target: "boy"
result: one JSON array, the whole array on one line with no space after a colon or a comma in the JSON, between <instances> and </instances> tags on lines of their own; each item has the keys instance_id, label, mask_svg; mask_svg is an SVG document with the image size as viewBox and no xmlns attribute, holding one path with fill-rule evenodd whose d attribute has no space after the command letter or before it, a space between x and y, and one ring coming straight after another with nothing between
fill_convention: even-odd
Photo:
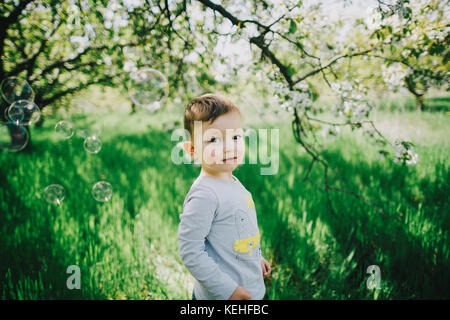
<instances>
[{"instance_id":1,"label":"boy","mask_svg":"<svg viewBox=\"0 0 450 320\"><path fill-rule=\"evenodd\" d=\"M181 260L195 279L193 295L193 299L250 300L258 300L263 298L266 290L263 278L271 273L270 265L261 255L259 233L255 208L251 194L231 172L243 161L245 146L242 127L242 120L239 108L226 98L215 94L206 94L191 101L186 108L184 115L184 128L190 132L190 139L184 143L184 147L190 156L201 162L201 172L192 185L185 199L178 229L178 241Z\"/></svg>"}]
</instances>

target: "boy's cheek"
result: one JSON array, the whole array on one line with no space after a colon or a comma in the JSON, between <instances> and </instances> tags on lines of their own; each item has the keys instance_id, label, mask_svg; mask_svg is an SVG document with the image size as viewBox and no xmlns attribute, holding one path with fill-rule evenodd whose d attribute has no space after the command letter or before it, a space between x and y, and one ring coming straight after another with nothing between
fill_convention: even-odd
<instances>
[{"instance_id":1,"label":"boy's cheek","mask_svg":"<svg viewBox=\"0 0 450 320\"><path fill-rule=\"evenodd\" d=\"M219 161L216 159L220 159L222 153L217 150L211 145L208 146L204 147L203 158L205 163L208 164L215 164Z\"/></svg>"},{"instance_id":2,"label":"boy's cheek","mask_svg":"<svg viewBox=\"0 0 450 320\"><path fill-rule=\"evenodd\" d=\"M244 160L244 155L242 154L243 155L239 155L237 161L239 164L242 164Z\"/></svg>"},{"instance_id":3,"label":"boy's cheek","mask_svg":"<svg viewBox=\"0 0 450 320\"><path fill-rule=\"evenodd\" d=\"M239 162L241 163L243 160L245 156L245 144L244 146L239 146L241 147L237 150L238 158Z\"/></svg>"}]
</instances>

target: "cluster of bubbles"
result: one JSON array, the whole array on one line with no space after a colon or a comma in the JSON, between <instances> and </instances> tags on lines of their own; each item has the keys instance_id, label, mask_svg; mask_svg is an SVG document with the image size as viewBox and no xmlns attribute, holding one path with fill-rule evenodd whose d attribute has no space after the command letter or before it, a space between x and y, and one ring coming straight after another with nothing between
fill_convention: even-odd
<instances>
[{"instance_id":1,"label":"cluster of bubbles","mask_svg":"<svg viewBox=\"0 0 450 320\"><path fill-rule=\"evenodd\" d=\"M49 204L53 204L60 205L64 199L66 195L64 187L58 184L51 184L45 188L43 194L44 194L44 198ZM95 200L101 202L105 202L109 201L112 197L113 191L112 187L110 183L106 181L100 181L95 183L92 189L92 195Z\"/></svg>"},{"instance_id":2,"label":"cluster of bubbles","mask_svg":"<svg viewBox=\"0 0 450 320\"><path fill-rule=\"evenodd\" d=\"M29 141L29 131L24 127L36 123L41 118L41 111L34 101L35 94L31 87L26 80L14 77L5 78L1 83L1 95L8 105L4 111L4 120L0 125L0 149L12 152L16 152L24 149L27 145ZM81 129L77 132L80 137L85 138L84 145L85 150L90 153L98 153L103 145L98 137L99 133L88 129ZM51 184L45 188L43 194L45 199L48 203L60 205L66 195L64 187L58 184ZM109 200L112 196L112 187L108 182L100 181L93 186L92 191L92 195L98 201L104 202ZM57 123L55 127L56 133L64 139L69 139L74 135L75 131L73 124L69 121L62 120Z\"/></svg>"},{"instance_id":3,"label":"cluster of bubbles","mask_svg":"<svg viewBox=\"0 0 450 320\"><path fill-rule=\"evenodd\" d=\"M67 140L73 137L75 134L85 140L84 141L83 145L86 152L93 154L99 153L102 147L102 143L99 137L101 133L101 127L82 127L76 129L73 123L67 120L60 120L55 126L55 133L62 139ZM92 188L92 195L95 200L99 202L106 202L111 199L113 192L111 184L105 181L98 181ZM44 193L44 198L48 203L60 205L65 196L64 186L53 184L45 188Z\"/></svg>"},{"instance_id":4,"label":"cluster of bubbles","mask_svg":"<svg viewBox=\"0 0 450 320\"><path fill-rule=\"evenodd\" d=\"M84 139L84 148L86 152L94 154L99 153L102 147L102 143L99 137L101 131L98 127L97 130L93 129L79 129L75 130L73 123L67 120L60 120L55 126L55 131L59 137L66 140L71 138L75 133L76 130L78 136Z\"/></svg>"},{"instance_id":5,"label":"cluster of bubbles","mask_svg":"<svg viewBox=\"0 0 450 320\"><path fill-rule=\"evenodd\" d=\"M35 95L33 90L26 80L15 77L8 77L3 80L0 85L0 92L2 97L7 104L3 116L4 121L0 125L0 149L12 152L16 152L24 149L27 145L29 141L29 135L28 131L25 127L37 122L41 116L40 108L34 102Z\"/></svg>"},{"instance_id":6,"label":"cluster of bubbles","mask_svg":"<svg viewBox=\"0 0 450 320\"><path fill-rule=\"evenodd\" d=\"M92 153L97 153L101 150L102 144L101 140L99 139L98 134L89 135L85 128L77 130L77 135L84 138L84 148L87 152ZM60 138L65 139L69 139L74 135L75 131L73 123L69 121L65 120L60 120L55 126L55 131Z\"/></svg>"},{"instance_id":7,"label":"cluster of bubbles","mask_svg":"<svg viewBox=\"0 0 450 320\"><path fill-rule=\"evenodd\" d=\"M29 135L25 127L38 121L41 115L40 109L34 102L34 92L26 80L10 77L1 82L1 95L9 105L5 110L4 115L6 122L0 126L0 148L13 152L21 150L26 146L29 140ZM168 82L165 76L157 70L149 68L134 70L130 76L131 80L129 94L133 103L153 113L161 107L168 95ZM99 137L102 128L97 127L76 129L73 123L67 120L61 120L55 126L54 130L61 139L67 140L73 137L75 133L84 140L84 148L87 153L96 154L102 149L102 143ZM43 190L43 197L48 204L60 205L66 196L66 192L63 186L59 184L50 184ZM113 192L111 184L106 181L99 181L92 186L92 195L95 200L101 202L106 202L111 199ZM178 123L172 123L164 129L171 131Z\"/></svg>"}]
</instances>

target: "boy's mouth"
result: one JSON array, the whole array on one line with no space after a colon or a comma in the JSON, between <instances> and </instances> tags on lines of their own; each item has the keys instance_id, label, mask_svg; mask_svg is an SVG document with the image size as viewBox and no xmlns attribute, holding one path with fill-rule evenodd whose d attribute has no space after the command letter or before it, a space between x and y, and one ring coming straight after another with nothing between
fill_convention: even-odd
<instances>
[{"instance_id":1,"label":"boy's mouth","mask_svg":"<svg viewBox=\"0 0 450 320\"><path fill-rule=\"evenodd\" d=\"M233 157L224 159L223 160L224 163L231 162L232 162L238 158L236 157Z\"/></svg>"}]
</instances>

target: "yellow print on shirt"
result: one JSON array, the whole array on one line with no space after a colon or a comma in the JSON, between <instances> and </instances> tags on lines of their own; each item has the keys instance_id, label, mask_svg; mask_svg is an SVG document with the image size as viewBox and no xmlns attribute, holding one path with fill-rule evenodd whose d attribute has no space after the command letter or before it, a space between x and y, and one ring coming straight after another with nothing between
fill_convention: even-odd
<instances>
[{"instance_id":1,"label":"yellow print on shirt","mask_svg":"<svg viewBox=\"0 0 450 320\"><path fill-rule=\"evenodd\" d=\"M246 197L248 204L248 208L249 208L253 207L254 203L250 195L247 194Z\"/></svg>"},{"instance_id":2,"label":"yellow print on shirt","mask_svg":"<svg viewBox=\"0 0 450 320\"><path fill-rule=\"evenodd\" d=\"M238 251L242 253L247 252L256 247L259 242L260 238L260 234L258 230L258 234L252 237L240 240L236 240L233 247L236 252ZM249 256L253 255L250 251Z\"/></svg>"}]
</instances>

